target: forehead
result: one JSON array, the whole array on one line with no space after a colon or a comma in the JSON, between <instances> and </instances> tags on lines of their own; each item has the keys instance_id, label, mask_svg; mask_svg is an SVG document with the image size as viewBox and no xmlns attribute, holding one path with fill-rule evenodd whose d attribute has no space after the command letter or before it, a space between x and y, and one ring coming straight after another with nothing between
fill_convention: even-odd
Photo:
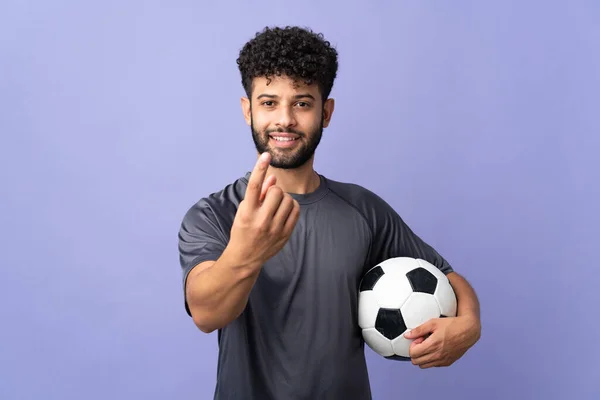
<instances>
[{"instance_id":1,"label":"forehead","mask_svg":"<svg viewBox=\"0 0 600 400\"><path fill-rule=\"evenodd\" d=\"M299 94L310 94L317 99L319 95L319 89L317 84L306 85L302 80L295 80L286 76L275 76L270 78L262 77L257 77L253 79L253 91L252 96L255 98L263 94L268 94L283 97L297 96Z\"/></svg>"}]
</instances>

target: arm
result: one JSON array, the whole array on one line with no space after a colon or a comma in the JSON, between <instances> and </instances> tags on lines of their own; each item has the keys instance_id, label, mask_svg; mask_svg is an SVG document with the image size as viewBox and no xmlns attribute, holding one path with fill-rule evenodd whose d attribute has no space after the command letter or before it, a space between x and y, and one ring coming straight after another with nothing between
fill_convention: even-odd
<instances>
[{"instance_id":1,"label":"arm","mask_svg":"<svg viewBox=\"0 0 600 400\"><path fill-rule=\"evenodd\" d=\"M470 284L462 276L455 272L449 262L429 244L422 239L410 228L390 205L374 194L371 198L371 206L365 210L372 224L372 231L376 233L373 243L373 249L372 258L369 265L374 265L383 260L393 257L404 256L423 259L434 265L449 278L457 299L457 316L453 318L437 318L426 322L407 333L405 337L412 340L410 351L413 364L418 365L422 368L450 365L460 357L479 340L481 329L479 303L476 295Z\"/></svg>"},{"instance_id":2,"label":"arm","mask_svg":"<svg viewBox=\"0 0 600 400\"><path fill-rule=\"evenodd\" d=\"M474 290L464 277L455 272L449 272L447 276L454 290L457 300L457 313L456 317L433 319L426 322L409 332L405 337L409 339L414 339L410 347L410 353L413 364L423 368L450 366L461 357L479 340L481 335L480 306Z\"/></svg>"},{"instance_id":3,"label":"arm","mask_svg":"<svg viewBox=\"0 0 600 400\"><path fill-rule=\"evenodd\" d=\"M260 265L252 264L244 264L241 260L237 260L230 247L226 249L217 261L210 261L202 262L189 273L187 280L185 293L189 309L195 324L202 332L209 333L225 326L238 317L246 306L250 292L258 276L260 269Z\"/></svg>"},{"instance_id":4,"label":"arm","mask_svg":"<svg viewBox=\"0 0 600 400\"><path fill-rule=\"evenodd\" d=\"M238 317L246 306L251 290L255 283L263 264L280 250L288 240L299 217L300 209L298 202L275 185L276 179L264 178L270 160L267 152L257 163L250 177L244 198L239 205L227 241L222 228L225 224L216 217L212 206L205 201L200 202L185 216L179 235L180 262L184 273L184 295L188 312L200 330L208 333L225 326ZM226 210L225 214L230 214L233 210Z\"/></svg>"},{"instance_id":5,"label":"arm","mask_svg":"<svg viewBox=\"0 0 600 400\"><path fill-rule=\"evenodd\" d=\"M450 272L447 276L454 290L457 300L457 316L470 318L476 326L477 336L479 336L480 326L480 305L476 294L474 290L464 277L455 272Z\"/></svg>"}]
</instances>

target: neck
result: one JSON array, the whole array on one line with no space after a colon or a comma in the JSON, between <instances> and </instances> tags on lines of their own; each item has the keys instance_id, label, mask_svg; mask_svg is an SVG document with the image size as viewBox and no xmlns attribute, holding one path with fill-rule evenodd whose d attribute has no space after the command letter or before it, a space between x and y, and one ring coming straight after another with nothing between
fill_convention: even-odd
<instances>
[{"instance_id":1,"label":"neck","mask_svg":"<svg viewBox=\"0 0 600 400\"><path fill-rule=\"evenodd\" d=\"M320 178L314 169L312 160L309 160L307 163L300 167L295 169L282 169L269 166L266 176L274 175L276 179L276 185L280 187L284 192L296 194L306 194L314 191L320 186Z\"/></svg>"}]
</instances>

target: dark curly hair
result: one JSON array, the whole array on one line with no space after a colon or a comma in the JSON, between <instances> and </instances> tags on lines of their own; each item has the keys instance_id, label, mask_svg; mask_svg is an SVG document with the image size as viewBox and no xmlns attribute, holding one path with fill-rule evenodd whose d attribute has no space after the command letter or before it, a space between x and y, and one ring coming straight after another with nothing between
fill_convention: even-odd
<instances>
[{"instance_id":1,"label":"dark curly hair","mask_svg":"<svg viewBox=\"0 0 600 400\"><path fill-rule=\"evenodd\" d=\"M244 89L249 98L252 91L252 82L255 77L265 77L269 79L275 76L287 76L297 81L301 81L308 85L315 83L318 85L323 101L329 97L338 69L337 51L328 41L324 40L323 34L318 34L307 28L293 27L288 27L283 28L277 27L271 28L267 27L244 45L239 54L237 61Z\"/></svg>"}]
</instances>

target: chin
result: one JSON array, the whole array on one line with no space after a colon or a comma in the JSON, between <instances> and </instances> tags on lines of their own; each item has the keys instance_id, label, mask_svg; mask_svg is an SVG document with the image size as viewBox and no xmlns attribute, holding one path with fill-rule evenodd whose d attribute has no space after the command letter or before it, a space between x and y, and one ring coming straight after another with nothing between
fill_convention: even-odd
<instances>
[{"instance_id":1,"label":"chin","mask_svg":"<svg viewBox=\"0 0 600 400\"><path fill-rule=\"evenodd\" d=\"M269 152L272 158L270 165L275 168L284 169L290 170L299 168L303 166L311 159L312 155L307 157L304 154L304 157L300 156L297 154L291 155L291 157L281 156L280 151L274 151L270 149Z\"/></svg>"},{"instance_id":2,"label":"chin","mask_svg":"<svg viewBox=\"0 0 600 400\"><path fill-rule=\"evenodd\" d=\"M273 157L271 162L270 165L275 168L282 169L288 169L286 170L295 169L301 167L305 163L301 163L294 160L284 160L277 158Z\"/></svg>"}]
</instances>

